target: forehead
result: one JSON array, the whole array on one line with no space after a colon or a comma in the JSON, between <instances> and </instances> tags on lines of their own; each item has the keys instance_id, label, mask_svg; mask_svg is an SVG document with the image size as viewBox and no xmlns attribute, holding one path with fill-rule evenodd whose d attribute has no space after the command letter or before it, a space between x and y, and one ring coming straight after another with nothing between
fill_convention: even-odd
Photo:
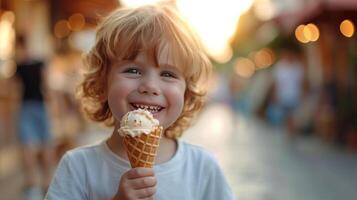
<instances>
[{"instance_id":1,"label":"forehead","mask_svg":"<svg viewBox=\"0 0 357 200\"><path fill-rule=\"evenodd\" d=\"M175 57L168 43L161 43L155 48L144 49L138 52L137 56L136 54L134 61L135 60L143 62L149 62L154 65L158 67L160 67L164 65L167 65L172 66L176 68L182 69L182 66L177 62L176 61Z\"/></svg>"}]
</instances>

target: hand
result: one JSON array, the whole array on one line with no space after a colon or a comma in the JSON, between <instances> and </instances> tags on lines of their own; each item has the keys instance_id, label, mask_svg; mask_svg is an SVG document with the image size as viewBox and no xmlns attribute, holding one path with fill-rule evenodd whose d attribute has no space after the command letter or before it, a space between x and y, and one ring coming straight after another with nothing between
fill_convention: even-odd
<instances>
[{"instance_id":1,"label":"hand","mask_svg":"<svg viewBox=\"0 0 357 200\"><path fill-rule=\"evenodd\" d=\"M118 191L114 198L114 200L124 200L145 199L153 199L153 196L156 191L156 182L157 184L156 178L154 175L154 170L150 168L145 168L139 167L141 168L133 168L128 171L122 175L120 182Z\"/></svg>"}]
</instances>

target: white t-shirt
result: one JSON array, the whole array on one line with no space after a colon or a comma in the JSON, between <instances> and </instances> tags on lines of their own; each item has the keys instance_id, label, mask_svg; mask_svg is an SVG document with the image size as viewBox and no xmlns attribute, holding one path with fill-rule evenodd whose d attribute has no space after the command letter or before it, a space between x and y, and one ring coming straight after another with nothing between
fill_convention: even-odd
<instances>
[{"instance_id":1,"label":"white t-shirt","mask_svg":"<svg viewBox=\"0 0 357 200\"><path fill-rule=\"evenodd\" d=\"M121 175L130 169L129 163L112 152L108 147L105 141L98 144L85 147L81 147L67 152L61 160L52 181L45 199L52 200L107 200L112 199L117 192ZM176 153L172 159L165 163L153 166L157 180L157 190L154 196L154 200L231 200L235 198L216 160L206 151L200 147L178 141L178 148Z\"/></svg>"}]
</instances>

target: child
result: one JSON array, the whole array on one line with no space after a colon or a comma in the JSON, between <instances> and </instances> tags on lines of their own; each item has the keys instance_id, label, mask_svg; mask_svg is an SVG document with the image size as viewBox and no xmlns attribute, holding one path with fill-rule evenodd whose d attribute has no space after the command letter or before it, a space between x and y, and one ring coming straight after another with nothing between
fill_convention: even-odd
<instances>
[{"instance_id":1,"label":"child","mask_svg":"<svg viewBox=\"0 0 357 200\"><path fill-rule=\"evenodd\" d=\"M58 199L75 200L88 199L115 200L138 199L181 200L200 199L204 200L233 199L233 195L216 160L202 148L185 143L177 139L189 125L194 114L201 108L204 94L202 89L203 82L209 75L211 66L198 41L185 24L178 16L175 11L167 6L152 5L135 8L127 8L116 10L111 14L99 25L95 45L86 57L89 69L81 86L84 109L91 119L95 121L104 122L108 125L114 127L112 135L105 141L93 146L83 147L67 152L62 159L47 194L47 199ZM127 112L140 108L144 108L150 111L164 128L164 135L161 140L154 168L131 168L120 136L117 131L120 127L120 120Z\"/></svg>"}]
</instances>

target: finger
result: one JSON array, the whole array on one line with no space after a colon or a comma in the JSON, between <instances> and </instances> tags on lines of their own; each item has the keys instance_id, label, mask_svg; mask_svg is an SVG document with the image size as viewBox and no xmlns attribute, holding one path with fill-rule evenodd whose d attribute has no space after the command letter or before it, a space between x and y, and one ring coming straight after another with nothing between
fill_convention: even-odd
<instances>
[{"instance_id":1,"label":"finger","mask_svg":"<svg viewBox=\"0 0 357 200\"><path fill-rule=\"evenodd\" d=\"M138 189L144 188L148 187L152 187L155 186L157 182L155 177L153 176L149 177L145 177L134 179L129 180L130 183L129 184L133 187L131 188Z\"/></svg>"},{"instance_id":2,"label":"finger","mask_svg":"<svg viewBox=\"0 0 357 200\"><path fill-rule=\"evenodd\" d=\"M150 176L154 176L154 170L151 168L145 168L142 167L138 168L134 168L128 171L128 175L127 173L128 179L134 179L144 177Z\"/></svg>"},{"instance_id":3,"label":"finger","mask_svg":"<svg viewBox=\"0 0 357 200\"><path fill-rule=\"evenodd\" d=\"M136 189L136 194L138 198L142 199L149 198L149 199L152 198L156 191L156 187L154 186L155 187L150 187L144 188L137 190Z\"/></svg>"}]
</instances>

